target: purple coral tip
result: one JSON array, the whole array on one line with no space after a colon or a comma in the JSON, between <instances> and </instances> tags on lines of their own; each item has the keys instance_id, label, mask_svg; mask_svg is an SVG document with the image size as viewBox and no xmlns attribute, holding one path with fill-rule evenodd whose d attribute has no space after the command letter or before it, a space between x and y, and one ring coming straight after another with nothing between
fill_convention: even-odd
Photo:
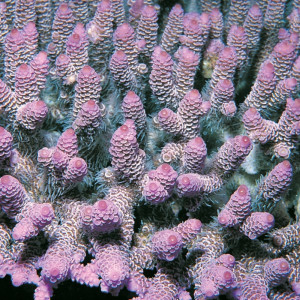
<instances>
[{"instance_id":1,"label":"purple coral tip","mask_svg":"<svg viewBox=\"0 0 300 300\"><path fill-rule=\"evenodd\" d=\"M66 137L70 137L74 135L75 135L75 131L71 128L67 129L64 133L64 134Z\"/></svg>"},{"instance_id":2,"label":"purple coral tip","mask_svg":"<svg viewBox=\"0 0 300 300\"><path fill-rule=\"evenodd\" d=\"M129 131L129 127L127 125L123 125L120 127L120 131L125 134L127 134Z\"/></svg>"},{"instance_id":3,"label":"purple coral tip","mask_svg":"<svg viewBox=\"0 0 300 300\"><path fill-rule=\"evenodd\" d=\"M245 196L248 192L248 187L245 185L240 185L238 189L237 190L238 194L241 196Z\"/></svg>"},{"instance_id":4,"label":"purple coral tip","mask_svg":"<svg viewBox=\"0 0 300 300\"><path fill-rule=\"evenodd\" d=\"M93 69L88 65L87 65L83 67L80 72L82 75L86 76L90 75L93 71Z\"/></svg>"},{"instance_id":5,"label":"purple coral tip","mask_svg":"<svg viewBox=\"0 0 300 300\"><path fill-rule=\"evenodd\" d=\"M156 191L157 191L158 187L159 187L157 183L156 182L153 182L149 183L149 190L153 192Z\"/></svg>"},{"instance_id":6,"label":"purple coral tip","mask_svg":"<svg viewBox=\"0 0 300 300\"><path fill-rule=\"evenodd\" d=\"M197 137L193 140L195 143L195 144L199 145L199 146L203 144L204 144L204 142L202 138L201 137Z\"/></svg>"},{"instance_id":7,"label":"purple coral tip","mask_svg":"<svg viewBox=\"0 0 300 300\"><path fill-rule=\"evenodd\" d=\"M170 56L169 55L166 51L162 50L161 47L157 46L154 50L153 54L153 58L158 61L163 64L169 61Z\"/></svg>"},{"instance_id":8,"label":"purple coral tip","mask_svg":"<svg viewBox=\"0 0 300 300\"><path fill-rule=\"evenodd\" d=\"M184 186L188 186L190 184L190 180L188 176L182 176L180 179L180 183L184 185Z\"/></svg>"},{"instance_id":9,"label":"purple coral tip","mask_svg":"<svg viewBox=\"0 0 300 300\"><path fill-rule=\"evenodd\" d=\"M300 282L295 282L293 283L292 284L292 288L296 295L299 296L300 296Z\"/></svg>"},{"instance_id":10,"label":"purple coral tip","mask_svg":"<svg viewBox=\"0 0 300 300\"><path fill-rule=\"evenodd\" d=\"M172 112L170 109L166 108L165 108L161 110L158 115L159 117L160 118L165 119L169 117Z\"/></svg>"},{"instance_id":11,"label":"purple coral tip","mask_svg":"<svg viewBox=\"0 0 300 300\"><path fill-rule=\"evenodd\" d=\"M73 44L79 44L80 40L80 35L76 33L73 34L69 37L68 42L72 43Z\"/></svg>"},{"instance_id":12,"label":"purple coral tip","mask_svg":"<svg viewBox=\"0 0 300 300\"><path fill-rule=\"evenodd\" d=\"M172 246L176 245L178 242L178 240L176 236L175 235L171 235L167 238L169 239L167 240L169 245Z\"/></svg>"},{"instance_id":13,"label":"purple coral tip","mask_svg":"<svg viewBox=\"0 0 300 300\"><path fill-rule=\"evenodd\" d=\"M282 41L284 42L279 43L274 47L274 51L282 55L284 55L284 56L289 54L295 50L295 47L287 41Z\"/></svg>"},{"instance_id":14,"label":"purple coral tip","mask_svg":"<svg viewBox=\"0 0 300 300\"><path fill-rule=\"evenodd\" d=\"M124 41L128 40L129 37L134 34L133 28L127 23L123 23L122 25L118 26L115 32L115 38L120 40L124 40Z\"/></svg>"},{"instance_id":15,"label":"purple coral tip","mask_svg":"<svg viewBox=\"0 0 300 300\"><path fill-rule=\"evenodd\" d=\"M221 212L218 216L218 222L221 224L219 225L225 226L229 223L230 219L230 216L229 216L227 211L223 211L225 212Z\"/></svg>"},{"instance_id":16,"label":"purple coral tip","mask_svg":"<svg viewBox=\"0 0 300 300\"><path fill-rule=\"evenodd\" d=\"M196 219L192 219L190 223L192 227L192 229L196 231L200 231L200 230L202 226L202 224L200 220Z\"/></svg>"},{"instance_id":17,"label":"purple coral tip","mask_svg":"<svg viewBox=\"0 0 300 300\"><path fill-rule=\"evenodd\" d=\"M171 170L172 168L169 164L165 163L161 165L160 168L165 174L168 174Z\"/></svg>"},{"instance_id":18,"label":"purple coral tip","mask_svg":"<svg viewBox=\"0 0 300 300\"><path fill-rule=\"evenodd\" d=\"M50 211L50 207L46 206L44 206L41 210L41 212L42 216L47 217L49 215L51 210Z\"/></svg>"},{"instance_id":19,"label":"purple coral tip","mask_svg":"<svg viewBox=\"0 0 300 300\"><path fill-rule=\"evenodd\" d=\"M5 186L9 186L14 180L16 180L15 178L9 175L5 175L0 178L0 183Z\"/></svg>"},{"instance_id":20,"label":"purple coral tip","mask_svg":"<svg viewBox=\"0 0 300 300\"><path fill-rule=\"evenodd\" d=\"M100 200L99 202L98 200L97 206L100 211L103 211L107 209L107 204L105 200Z\"/></svg>"},{"instance_id":21,"label":"purple coral tip","mask_svg":"<svg viewBox=\"0 0 300 300\"><path fill-rule=\"evenodd\" d=\"M229 254L225 254L221 255L218 259L218 262L222 264L224 267L232 269L234 267L235 263L235 257Z\"/></svg>"},{"instance_id":22,"label":"purple coral tip","mask_svg":"<svg viewBox=\"0 0 300 300\"><path fill-rule=\"evenodd\" d=\"M244 148L248 148L251 144L251 139L247 136L242 136L241 140L240 141L240 145Z\"/></svg>"},{"instance_id":23,"label":"purple coral tip","mask_svg":"<svg viewBox=\"0 0 300 300\"><path fill-rule=\"evenodd\" d=\"M281 262L280 261L279 267L280 271L284 272L289 270L290 268L290 266L288 262L284 260Z\"/></svg>"},{"instance_id":24,"label":"purple coral tip","mask_svg":"<svg viewBox=\"0 0 300 300\"><path fill-rule=\"evenodd\" d=\"M272 214L266 213L265 219L266 223L271 224L269 225L274 224L274 220L275 222L274 217Z\"/></svg>"},{"instance_id":25,"label":"purple coral tip","mask_svg":"<svg viewBox=\"0 0 300 300\"><path fill-rule=\"evenodd\" d=\"M188 98L193 100L197 100L200 96L200 94L198 90L196 89L191 90L188 94Z\"/></svg>"},{"instance_id":26,"label":"purple coral tip","mask_svg":"<svg viewBox=\"0 0 300 300\"><path fill-rule=\"evenodd\" d=\"M66 55L65 54L61 54L57 57L56 61L56 65L61 65L68 64L70 62L70 58Z\"/></svg>"}]
</instances>

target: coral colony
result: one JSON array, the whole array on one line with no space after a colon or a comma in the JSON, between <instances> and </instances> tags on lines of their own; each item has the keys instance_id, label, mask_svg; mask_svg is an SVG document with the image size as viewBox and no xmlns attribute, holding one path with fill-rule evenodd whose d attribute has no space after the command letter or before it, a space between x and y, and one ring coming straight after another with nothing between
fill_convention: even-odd
<instances>
[{"instance_id":1,"label":"coral colony","mask_svg":"<svg viewBox=\"0 0 300 300\"><path fill-rule=\"evenodd\" d=\"M0 277L9 276L14 287L29 283L35 286L34 300L50 299L63 281L71 281L91 287L98 287L100 298L102 293L139 300L237 299L244 300L283 299L300 299L300 191L299 177L300 165L298 137L300 133L300 61L299 56L300 2L281 0L193 0L189 1L131 0L74 1L28 0L6 0L0 4Z\"/></svg>"}]
</instances>

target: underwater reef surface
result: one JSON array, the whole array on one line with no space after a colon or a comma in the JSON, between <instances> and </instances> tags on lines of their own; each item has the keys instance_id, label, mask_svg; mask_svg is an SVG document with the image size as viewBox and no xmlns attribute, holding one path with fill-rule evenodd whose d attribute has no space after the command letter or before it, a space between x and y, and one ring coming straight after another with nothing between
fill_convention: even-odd
<instances>
[{"instance_id":1,"label":"underwater reef surface","mask_svg":"<svg viewBox=\"0 0 300 300\"><path fill-rule=\"evenodd\" d=\"M300 61L299 57L300 3L296 0L167 1L153 0L110 0L94 1L8 0L0 3L0 275L1 299L107 299L172 300L236 299L245 300L283 299L300 299L300 167L299 150L300 116Z\"/></svg>"}]
</instances>

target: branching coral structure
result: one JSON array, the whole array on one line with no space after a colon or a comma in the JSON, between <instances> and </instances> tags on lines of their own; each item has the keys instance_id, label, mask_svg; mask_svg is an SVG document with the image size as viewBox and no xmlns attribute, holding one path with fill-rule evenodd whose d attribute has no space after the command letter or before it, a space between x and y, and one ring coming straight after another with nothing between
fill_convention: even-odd
<instances>
[{"instance_id":1,"label":"branching coral structure","mask_svg":"<svg viewBox=\"0 0 300 300\"><path fill-rule=\"evenodd\" d=\"M143 300L190 300L221 299L254 300L300 299L300 164L299 151L300 115L299 36L300 5L298 0L230 0L178 0L173 1L151 0L67 0L63 2L51 0L8 0L0 3L0 284L9 279L13 287L31 284L34 300L51 300L70 284L84 285L97 293L96 297ZM0 290L5 297L7 286Z\"/></svg>"}]
</instances>

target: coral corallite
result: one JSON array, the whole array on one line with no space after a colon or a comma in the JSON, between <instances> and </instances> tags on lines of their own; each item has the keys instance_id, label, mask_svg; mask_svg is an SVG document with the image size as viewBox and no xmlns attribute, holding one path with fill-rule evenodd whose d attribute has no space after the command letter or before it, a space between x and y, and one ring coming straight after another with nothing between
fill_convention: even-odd
<instances>
[{"instance_id":1,"label":"coral corallite","mask_svg":"<svg viewBox=\"0 0 300 300\"><path fill-rule=\"evenodd\" d=\"M8 0L0 2L0 277L1 300L18 299L22 288L22 299L47 300L65 298L107 298L142 300L195 300L218 299L257 300L299 299L300 295L300 221L299 184L300 85L299 32L300 9L298 0L192 0L89 0L56 1L46 0Z\"/></svg>"}]
</instances>

